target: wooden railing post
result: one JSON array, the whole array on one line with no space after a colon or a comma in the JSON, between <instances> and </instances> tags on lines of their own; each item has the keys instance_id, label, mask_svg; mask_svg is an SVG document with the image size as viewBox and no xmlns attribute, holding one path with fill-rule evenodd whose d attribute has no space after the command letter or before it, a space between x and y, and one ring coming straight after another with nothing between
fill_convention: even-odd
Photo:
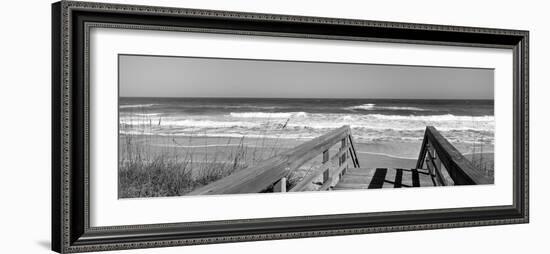
<instances>
[{"instance_id":1,"label":"wooden railing post","mask_svg":"<svg viewBox=\"0 0 550 254\"><path fill-rule=\"evenodd\" d=\"M350 136L348 136L343 139L342 140L341 149L345 149L345 151L344 153L346 158L349 158L350 155L349 150L351 150L347 148L349 142L347 141L349 137ZM341 171L339 175L339 180L345 174L347 169L349 166L350 165L346 165L346 167ZM345 163L348 164L348 162Z\"/></svg>"},{"instance_id":2,"label":"wooden railing post","mask_svg":"<svg viewBox=\"0 0 550 254\"><path fill-rule=\"evenodd\" d=\"M286 187L287 179L288 178L284 177L282 179L275 184L273 192L286 192Z\"/></svg>"},{"instance_id":3,"label":"wooden railing post","mask_svg":"<svg viewBox=\"0 0 550 254\"><path fill-rule=\"evenodd\" d=\"M354 145L354 143L352 135L350 134L349 136L348 134L349 144L350 145L348 151L350 152L350 156L354 165L355 168L359 168L360 166L359 162Z\"/></svg>"},{"instance_id":4,"label":"wooden railing post","mask_svg":"<svg viewBox=\"0 0 550 254\"><path fill-rule=\"evenodd\" d=\"M330 168L328 167L327 166L329 159L329 151L328 149L323 152L323 156L322 167L326 168L324 172L323 173L323 179L322 181L323 185L329 180L330 176Z\"/></svg>"},{"instance_id":5,"label":"wooden railing post","mask_svg":"<svg viewBox=\"0 0 550 254\"><path fill-rule=\"evenodd\" d=\"M433 163L433 157L434 149L429 140L428 140L426 144L426 149L425 164L428 168L431 174L434 175L436 174L436 171L434 167L432 167Z\"/></svg>"},{"instance_id":6,"label":"wooden railing post","mask_svg":"<svg viewBox=\"0 0 550 254\"><path fill-rule=\"evenodd\" d=\"M449 183L446 179L441 166L442 165L436 150L435 149L433 144L428 140L426 144L426 149L425 164L427 167L431 175L436 177L437 183L440 185L446 186L450 184Z\"/></svg>"}]
</instances>

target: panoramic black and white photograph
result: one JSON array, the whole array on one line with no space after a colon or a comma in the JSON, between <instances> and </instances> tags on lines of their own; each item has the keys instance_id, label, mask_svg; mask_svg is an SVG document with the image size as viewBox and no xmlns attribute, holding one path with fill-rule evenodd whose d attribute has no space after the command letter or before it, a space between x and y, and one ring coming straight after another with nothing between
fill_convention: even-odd
<instances>
[{"instance_id":1,"label":"panoramic black and white photograph","mask_svg":"<svg viewBox=\"0 0 550 254\"><path fill-rule=\"evenodd\" d=\"M119 198L133 198L258 193L320 191L372 191L376 189L494 184L494 69L483 68L389 65L357 63L343 63L171 56L119 55L118 194Z\"/></svg>"}]
</instances>

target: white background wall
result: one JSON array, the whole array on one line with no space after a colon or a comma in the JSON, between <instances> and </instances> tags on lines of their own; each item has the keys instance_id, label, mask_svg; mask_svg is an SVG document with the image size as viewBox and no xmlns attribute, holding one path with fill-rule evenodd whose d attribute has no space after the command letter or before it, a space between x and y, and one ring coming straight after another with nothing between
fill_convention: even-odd
<instances>
[{"instance_id":1,"label":"white background wall","mask_svg":"<svg viewBox=\"0 0 550 254\"><path fill-rule=\"evenodd\" d=\"M348 236L240 243L128 251L124 253L294 253L299 251L309 253L337 253L341 251L384 253L410 252L435 253L505 253L512 252L543 253L548 251L543 241L548 239L550 204L546 195L550 192L548 157L549 123L547 115L550 79L546 74L549 66L550 31L545 23L550 22L546 1L431 1L425 0L405 1L359 1L271 0L257 1L235 0L151 1L142 0L126 1L120 0L116 2L227 10L348 18L502 28L531 30L531 86L531 223L526 225L512 225ZM50 243L50 69L50 1L29 0L25 1L6 1L2 3L0 52L0 173L0 195L1 199L0 220L0 253L48 253Z\"/></svg>"}]
</instances>

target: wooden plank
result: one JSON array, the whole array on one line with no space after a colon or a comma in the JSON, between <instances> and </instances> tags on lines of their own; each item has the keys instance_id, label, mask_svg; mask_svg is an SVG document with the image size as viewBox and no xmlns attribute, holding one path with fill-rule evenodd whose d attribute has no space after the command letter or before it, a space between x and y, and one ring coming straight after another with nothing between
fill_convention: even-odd
<instances>
[{"instance_id":1,"label":"wooden plank","mask_svg":"<svg viewBox=\"0 0 550 254\"><path fill-rule=\"evenodd\" d=\"M434 184L428 170L424 169L416 169L416 170L418 177L419 185L420 187L429 186L434 186ZM414 187L413 178L413 170L411 169L400 169L403 171L402 182L402 187Z\"/></svg>"},{"instance_id":2,"label":"wooden plank","mask_svg":"<svg viewBox=\"0 0 550 254\"><path fill-rule=\"evenodd\" d=\"M346 174L350 174L365 175L373 175L376 169L372 168L349 168Z\"/></svg>"},{"instance_id":3,"label":"wooden plank","mask_svg":"<svg viewBox=\"0 0 550 254\"><path fill-rule=\"evenodd\" d=\"M356 177L363 178L372 178L374 175L375 170L371 171L373 172L361 173L346 173L345 177L353 177L358 178ZM348 170L349 172L349 169Z\"/></svg>"},{"instance_id":4,"label":"wooden plank","mask_svg":"<svg viewBox=\"0 0 550 254\"><path fill-rule=\"evenodd\" d=\"M369 185L367 184L355 184L343 183L339 183L332 189L365 189L369 188Z\"/></svg>"},{"instance_id":5,"label":"wooden plank","mask_svg":"<svg viewBox=\"0 0 550 254\"><path fill-rule=\"evenodd\" d=\"M388 168L387 171L383 184L382 188L394 188L395 184L396 170L393 168Z\"/></svg>"},{"instance_id":6,"label":"wooden plank","mask_svg":"<svg viewBox=\"0 0 550 254\"><path fill-rule=\"evenodd\" d=\"M428 170L422 169L401 169L389 168L384 175L384 178L381 177L383 173L383 169L347 169L350 171L355 171L355 175L349 172L340 180L332 190L348 189L359 188L359 189L370 188L386 188L417 187L421 187L434 186L431 175L430 175Z\"/></svg>"},{"instance_id":7,"label":"wooden plank","mask_svg":"<svg viewBox=\"0 0 550 254\"><path fill-rule=\"evenodd\" d=\"M401 183L402 187L412 187L413 185L412 181L412 177L411 170L409 169L401 169L403 170L403 174Z\"/></svg>"},{"instance_id":8,"label":"wooden plank","mask_svg":"<svg viewBox=\"0 0 550 254\"><path fill-rule=\"evenodd\" d=\"M358 184L369 184L372 179L371 177L364 177L360 176L358 177L350 176L352 177L345 175L339 182L339 183Z\"/></svg>"},{"instance_id":9,"label":"wooden plank","mask_svg":"<svg viewBox=\"0 0 550 254\"><path fill-rule=\"evenodd\" d=\"M347 184L364 184L368 186L368 185L372 179L373 176L376 169L370 168L369 169L363 168L347 168L346 173L338 183Z\"/></svg>"}]
</instances>

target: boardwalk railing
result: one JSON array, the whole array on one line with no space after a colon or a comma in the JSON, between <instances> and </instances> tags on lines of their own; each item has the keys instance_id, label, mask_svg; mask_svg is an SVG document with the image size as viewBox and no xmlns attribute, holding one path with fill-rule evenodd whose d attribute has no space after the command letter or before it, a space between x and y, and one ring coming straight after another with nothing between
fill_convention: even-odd
<instances>
[{"instance_id":1,"label":"boardwalk railing","mask_svg":"<svg viewBox=\"0 0 550 254\"><path fill-rule=\"evenodd\" d=\"M437 182L438 185L467 185L488 184L492 183L482 172L475 168L473 164L467 159L446 139L432 126L428 126L426 129L421 149L417 163L416 168L424 168L425 165Z\"/></svg>"},{"instance_id":2,"label":"boardwalk railing","mask_svg":"<svg viewBox=\"0 0 550 254\"><path fill-rule=\"evenodd\" d=\"M320 189L323 190L328 190L333 182L337 182L350 166L359 167L359 161L356 154L350 127L346 125L295 147L269 159L256 166L247 168L234 173L224 178L197 189L190 193L190 195L225 194L248 193L257 193L265 190L273 186L275 191L285 192L287 187L286 178L290 173L316 157L322 154L323 158L321 167L308 175L294 186L290 191L299 191L308 188L314 180L323 176ZM330 148L339 143L341 143L339 149L334 155L330 156ZM332 166L332 161L338 160L337 166Z\"/></svg>"}]
</instances>

